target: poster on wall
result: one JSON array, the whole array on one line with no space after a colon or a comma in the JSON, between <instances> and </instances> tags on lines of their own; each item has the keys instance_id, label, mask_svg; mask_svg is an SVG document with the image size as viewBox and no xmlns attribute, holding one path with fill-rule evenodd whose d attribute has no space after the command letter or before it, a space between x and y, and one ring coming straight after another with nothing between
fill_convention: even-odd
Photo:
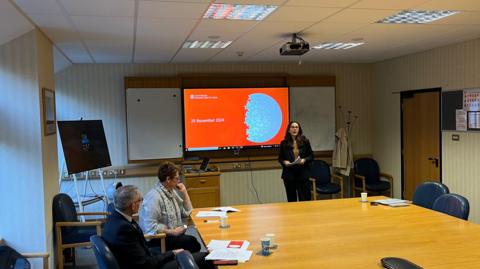
<instances>
[{"instance_id":1,"label":"poster on wall","mask_svg":"<svg viewBox=\"0 0 480 269\"><path fill-rule=\"evenodd\" d=\"M476 88L474 89L467 89L463 91L463 109L466 111L480 111L480 88Z\"/></svg>"}]
</instances>

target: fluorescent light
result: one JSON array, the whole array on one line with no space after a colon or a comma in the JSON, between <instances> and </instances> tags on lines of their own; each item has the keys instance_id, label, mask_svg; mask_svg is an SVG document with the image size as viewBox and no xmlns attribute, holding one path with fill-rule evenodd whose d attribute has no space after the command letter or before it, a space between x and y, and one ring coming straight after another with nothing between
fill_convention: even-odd
<instances>
[{"instance_id":1,"label":"fluorescent light","mask_svg":"<svg viewBox=\"0 0 480 269\"><path fill-rule=\"evenodd\" d=\"M204 14L203 18L208 19L219 19L242 20L262 20L275 10L279 6L269 5L250 5L230 4L212 3Z\"/></svg>"},{"instance_id":2,"label":"fluorescent light","mask_svg":"<svg viewBox=\"0 0 480 269\"><path fill-rule=\"evenodd\" d=\"M182 47L185 48L213 48L213 49L217 48L221 48L221 49L225 48L231 44L233 42L231 41L191 41L189 40L184 43Z\"/></svg>"},{"instance_id":3,"label":"fluorescent light","mask_svg":"<svg viewBox=\"0 0 480 269\"><path fill-rule=\"evenodd\" d=\"M385 23L408 24L420 24L427 23L441 19L455 14L460 13L458 11L440 10L436 11L420 10L405 10L396 14L383 19L376 23Z\"/></svg>"},{"instance_id":4,"label":"fluorescent light","mask_svg":"<svg viewBox=\"0 0 480 269\"><path fill-rule=\"evenodd\" d=\"M349 49L365 44L362 42L352 42L348 43L336 42L325 42L313 47L313 49Z\"/></svg>"}]
</instances>

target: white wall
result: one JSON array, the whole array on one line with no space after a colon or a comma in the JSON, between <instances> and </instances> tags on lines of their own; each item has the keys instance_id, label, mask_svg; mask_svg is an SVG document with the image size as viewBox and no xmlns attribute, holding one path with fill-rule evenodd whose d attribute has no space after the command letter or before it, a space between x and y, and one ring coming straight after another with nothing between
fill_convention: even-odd
<instances>
[{"instance_id":1,"label":"white wall","mask_svg":"<svg viewBox=\"0 0 480 269\"><path fill-rule=\"evenodd\" d=\"M395 179L395 196L400 197L401 156L400 151L401 134L400 129L400 95L392 92L439 87L445 90L461 89L475 87L480 87L480 39L464 42L411 55L389 60L375 64L373 74L374 90L373 97L375 101L373 111L373 156L380 161L380 165L384 171L392 173ZM478 164L480 148L480 133L461 133L460 142L456 143L450 140L452 132L442 132L442 168L443 182L450 188L451 192L460 194L468 198L470 202L470 220L480 222L480 187L478 180L480 169Z\"/></svg>"},{"instance_id":2,"label":"white wall","mask_svg":"<svg viewBox=\"0 0 480 269\"><path fill-rule=\"evenodd\" d=\"M0 132L0 233L7 243L21 252L45 252L51 248L51 198L46 193L55 192L54 184L49 183L50 175L56 175L57 160L55 155L44 158L44 153L56 152L55 138L44 138L41 125L41 100L39 81L44 82L46 87L53 87L53 67L50 73L50 79L48 79L48 71L39 72L39 68L49 68L48 51L52 49L48 42L36 29L0 47L0 121L2 125ZM41 268L41 261L33 261L33 268Z\"/></svg>"}]
</instances>

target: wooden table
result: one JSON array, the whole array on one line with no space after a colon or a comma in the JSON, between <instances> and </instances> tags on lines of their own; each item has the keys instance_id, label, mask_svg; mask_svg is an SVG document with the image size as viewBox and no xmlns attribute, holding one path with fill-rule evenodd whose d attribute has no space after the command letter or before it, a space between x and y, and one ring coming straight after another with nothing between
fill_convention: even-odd
<instances>
[{"instance_id":1,"label":"wooden table","mask_svg":"<svg viewBox=\"0 0 480 269\"><path fill-rule=\"evenodd\" d=\"M254 252L249 262L237 265L240 268L307 268L358 269L381 268L379 261L383 257L392 256L405 258L425 268L463 268L480 268L480 225L465 221L437 212L412 205L407 207L395 208L379 205L374 207L368 203L360 203L359 198L343 199L302 202L235 206L242 212L230 213L228 221L231 227L227 229L219 229L219 223L204 223L203 219L192 217L205 243L213 239L225 240L242 239L252 242L249 248ZM267 233L275 233L275 240L279 247L271 255L266 257L254 254L260 250L260 238ZM385 197L369 197L369 200L380 199ZM206 209L196 209L191 216L195 216L197 211Z\"/></svg>"}]
</instances>

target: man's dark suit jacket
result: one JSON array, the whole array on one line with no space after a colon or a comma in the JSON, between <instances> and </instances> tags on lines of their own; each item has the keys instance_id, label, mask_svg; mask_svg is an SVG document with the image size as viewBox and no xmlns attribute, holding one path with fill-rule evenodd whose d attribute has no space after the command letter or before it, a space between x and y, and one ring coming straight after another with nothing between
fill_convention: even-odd
<instances>
[{"instance_id":1,"label":"man's dark suit jacket","mask_svg":"<svg viewBox=\"0 0 480 269\"><path fill-rule=\"evenodd\" d=\"M104 230L102 236L107 243L112 252L116 258L118 263L122 269L158 269L168 262L174 260L174 255L172 251L170 251L157 255L153 255L148 248L143 232L139 226L135 221L130 222L118 212L115 209L108 219L104 226Z\"/></svg>"}]
</instances>

